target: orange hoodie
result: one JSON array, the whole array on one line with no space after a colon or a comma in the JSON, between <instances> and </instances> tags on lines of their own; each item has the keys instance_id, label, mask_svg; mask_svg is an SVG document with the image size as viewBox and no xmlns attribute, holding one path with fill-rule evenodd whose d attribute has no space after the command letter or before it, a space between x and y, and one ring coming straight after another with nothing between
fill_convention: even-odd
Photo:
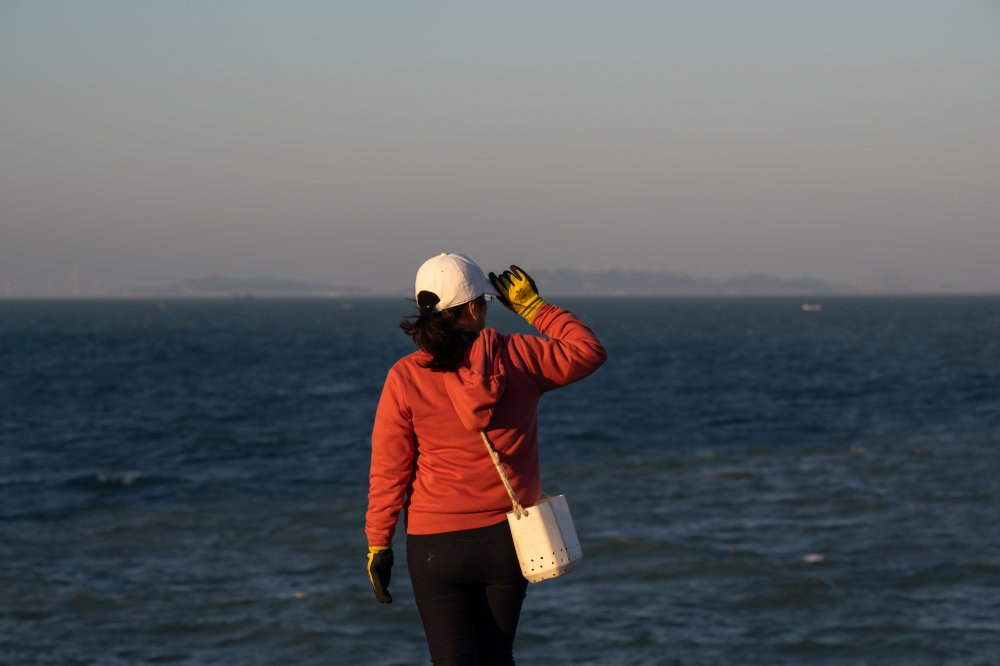
<instances>
[{"instance_id":1,"label":"orange hoodie","mask_svg":"<svg viewBox=\"0 0 1000 666\"><path fill-rule=\"evenodd\" d=\"M366 517L366 532L369 546L390 546L400 511L406 506L406 529L409 534L428 534L484 527L503 521L512 505L478 432L486 429L521 504L531 506L541 496L537 427L537 405L542 394L590 375L606 360L607 352L590 329L569 312L549 304L540 309L533 322L537 329L549 338L517 334L505 336L490 328L482 330L458 371L440 373L420 366L430 358L425 351L416 351L397 362L388 373L378 406L373 430L368 511Z\"/></svg>"}]
</instances>

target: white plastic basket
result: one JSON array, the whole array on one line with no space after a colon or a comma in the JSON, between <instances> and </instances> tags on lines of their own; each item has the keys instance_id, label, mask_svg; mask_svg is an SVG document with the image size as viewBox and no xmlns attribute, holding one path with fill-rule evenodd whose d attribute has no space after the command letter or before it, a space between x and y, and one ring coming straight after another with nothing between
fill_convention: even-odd
<instances>
[{"instance_id":1,"label":"white plastic basket","mask_svg":"<svg viewBox=\"0 0 1000 666\"><path fill-rule=\"evenodd\" d=\"M582 552L565 496L544 497L533 506L526 509L520 504L497 453L484 430L480 435L511 500L513 510L506 515L523 576L532 583L560 576L577 568L582 560Z\"/></svg>"},{"instance_id":2,"label":"white plastic basket","mask_svg":"<svg viewBox=\"0 0 1000 666\"><path fill-rule=\"evenodd\" d=\"M514 510L506 514L523 575L531 584L563 575L579 567L582 561L582 551L565 496L544 497L535 505L524 510L525 514L518 518Z\"/></svg>"}]
</instances>

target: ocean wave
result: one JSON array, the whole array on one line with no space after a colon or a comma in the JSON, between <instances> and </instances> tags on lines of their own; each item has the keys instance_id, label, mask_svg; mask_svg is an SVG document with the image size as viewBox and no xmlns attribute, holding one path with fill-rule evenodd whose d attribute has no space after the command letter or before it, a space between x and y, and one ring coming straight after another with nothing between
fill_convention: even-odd
<instances>
[{"instance_id":1,"label":"ocean wave","mask_svg":"<svg viewBox=\"0 0 1000 666\"><path fill-rule=\"evenodd\" d=\"M63 485L67 487L80 489L109 490L143 487L169 482L173 480L169 477L145 473L139 470L108 470L78 475L66 480Z\"/></svg>"},{"instance_id":2,"label":"ocean wave","mask_svg":"<svg viewBox=\"0 0 1000 666\"><path fill-rule=\"evenodd\" d=\"M330 384L318 384L305 389L303 393L309 396L316 396L320 397L349 395L359 390L360 384L353 382L338 382Z\"/></svg>"}]
</instances>

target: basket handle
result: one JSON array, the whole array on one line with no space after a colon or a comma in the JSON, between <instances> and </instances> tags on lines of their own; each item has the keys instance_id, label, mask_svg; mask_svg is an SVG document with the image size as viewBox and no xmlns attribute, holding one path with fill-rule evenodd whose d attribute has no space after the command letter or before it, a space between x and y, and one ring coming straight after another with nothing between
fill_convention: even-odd
<instances>
[{"instance_id":1,"label":"basket handle","mask_svg":"<svg viewBox=\"0 0 1000 666\"><path fill-rule=\"evenodd\" d=\"M502 466L498 455L485 431L479 431L485 445L512 502L513 512L518 520L523 516L527 516L528 512L519 502L513 490L508 477Z\"/></svg>"}]
</instances>

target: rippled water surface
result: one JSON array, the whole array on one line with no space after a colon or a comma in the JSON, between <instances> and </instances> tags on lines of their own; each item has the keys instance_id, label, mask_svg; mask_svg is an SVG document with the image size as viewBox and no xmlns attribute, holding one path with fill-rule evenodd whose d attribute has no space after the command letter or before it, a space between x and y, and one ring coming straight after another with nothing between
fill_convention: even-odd
<instances>
[{"instance_id":1,"label":"rippled water surface","mask_svg":"<svg viewBox=\"0 0 1000 666\"><path fill-rule=\"evenodd\" d=\"M996 664L1000 649L1000 378L1000 298L826 298L821 312L803 312L795 299L630 299L561 301L591 324L610 349L610 361L592 379L546 396L541 413L544 489L568 495L585 554L584 567L562 579L530 587L515 648L520 664ZM393 606L375 605L364 573L364 528L370 424L385 371L412 343L395 327L405 300L0 302L0 664L427 664L398 534ZM495 309L491 321L501 331L526 330L511 314Z\"/></svg>"}]
</instances>

